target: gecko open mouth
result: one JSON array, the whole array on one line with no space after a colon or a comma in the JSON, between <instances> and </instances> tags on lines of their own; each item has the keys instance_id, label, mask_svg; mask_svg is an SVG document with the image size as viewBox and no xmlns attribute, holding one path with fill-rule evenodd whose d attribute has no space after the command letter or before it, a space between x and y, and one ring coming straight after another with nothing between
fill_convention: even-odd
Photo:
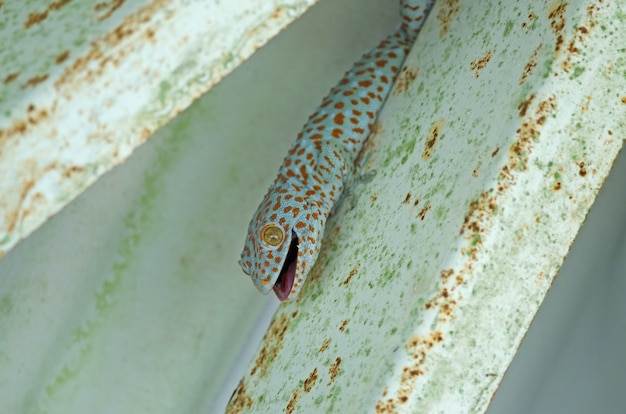
<instances>
[{"instance_id":1,"label":"gecko open mouth","mask_svg":"<svg viewBox=\"0 0 626 414\"><path fill-rule=\"evenodd\" d=\"M295 232L292 231L291 241L288 252L277 280L274 285L273 289L277 297L280 301L284 301L290 294L295 278L296 268L298 253L298 238Z\"/></svg>"}]
</instances>

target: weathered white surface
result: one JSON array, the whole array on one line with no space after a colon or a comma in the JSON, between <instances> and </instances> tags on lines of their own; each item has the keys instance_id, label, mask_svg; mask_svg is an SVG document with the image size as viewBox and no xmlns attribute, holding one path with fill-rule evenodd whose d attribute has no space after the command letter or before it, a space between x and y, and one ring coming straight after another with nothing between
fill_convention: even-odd
<instances>
[{"instance_id":1,"label":"weathered white surface","mask_svg":"<svg viewBox=\"0 0 626 414\"><path fill-rule=\"evenodd\" d=\"M398 16L385 0L339 2L327 1L325 16L315 7L257 53L134 152L128 160L105 175L0 260L0 413L168 413L198 413L210 405L221 413L241 374L224 387L225 399L217 402L216 395L245 342L263 304L275 302L275 297L262 297L236 264L250 216L272 180L284 153L319 100L355 59L394 27ZM261 321L262 331L269 324Z\"/></svg>"},{"instance_id":2,"label":"weathered white surface","mask_svg":"<svg viewBox=\"0 0 626 414\"><path fill-rule=\"evenodd\" d=\"M484 412L489 402L567 252L626 136L626 96L621 87L626 66L622 50L625 39L622 3L581 1L565 3L532 2L521 8L486 1L464 2L438 2L412 52L400 84L383 111L379 130L370 144L369 167L379 171L374 180L358 192L360 201L354 210L342 211L328 223L324 250L299 299L280 307L230 406L231 412Z\"/></svg>"},{"instance_id":3,"label":"weathered white surface","mask_svg":"<svg viewBox=\"0 0 626 414\"><path fill-rule=\"evenodd\" d=\"M487 412L493 414L596 413L620 413L626 405L624 386L626 382L626 359L623 354L626 347L626 236L626 216L623 209L626 204L626 152L622 151L616 161L568 255L501 383Z\"/></svg>"},{"instance_id":4,"label":"weathered white surface","mask_svg":"<svg viewBox=\"0 0 626 414\"><path fill-rule=\"evenodd\" d=\"M312 4L315 0L157 0L93 2L36 0L0 2L0 131L0 256L75 197L104 172L125 159L160 126L177 114Z\"/></svg>"}]
</instances>

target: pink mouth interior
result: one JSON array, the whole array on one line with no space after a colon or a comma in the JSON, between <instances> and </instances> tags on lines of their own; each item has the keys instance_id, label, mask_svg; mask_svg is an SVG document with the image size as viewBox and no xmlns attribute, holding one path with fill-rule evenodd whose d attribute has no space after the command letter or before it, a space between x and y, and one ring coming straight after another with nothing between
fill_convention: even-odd
<instances>
[{"instance_id":1,"label":"pink mouth interior","mask_svg":"<svg viewBox=\"0 0 626 414\"><path fill-rule=\"evenodd\" d=\"M287 299L290 293L294 283L296 270L298 246L298 239L296 234L292 232L292 238L288 254L286 258L278 278L273 288L278 300L283 301Z\"/></svg>"}]
</instances>

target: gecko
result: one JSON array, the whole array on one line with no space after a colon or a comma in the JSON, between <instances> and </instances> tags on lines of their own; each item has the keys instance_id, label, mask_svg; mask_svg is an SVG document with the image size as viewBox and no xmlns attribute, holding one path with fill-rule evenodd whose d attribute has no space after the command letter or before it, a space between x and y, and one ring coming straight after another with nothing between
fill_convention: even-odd
<instances>
[{"instance_id":1,"label":"gecko","mask_svg":"<svg viewBox=\"0 0 626 414\"><path fill-rule=\"evenodd\" d=\"M258 290L265 295L272 289L280 301L292 299L298 294L319 254L326 221L344 192L359 180L357 160L365 142L371 133L381 108L390 91L408 52L433 5L434 0L400 0L401 27L383 40L352 67L329 93L308 120L292 145L278 172L277 176L251 220L239 263L244 273L250 276Z\"/></svg>"}]
</instances>

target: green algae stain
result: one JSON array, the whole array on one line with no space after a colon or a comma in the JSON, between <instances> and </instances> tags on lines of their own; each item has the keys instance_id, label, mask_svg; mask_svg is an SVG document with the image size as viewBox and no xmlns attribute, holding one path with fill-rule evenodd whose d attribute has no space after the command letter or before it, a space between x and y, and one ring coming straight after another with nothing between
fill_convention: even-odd
<instances>
[{"instance_id":1,"label":"green algae stain","mask_svg":"<svg viewBox=\"0 0 626 414\"><path fill-rule=\"evenodd\" d=\"M513 20L508 20L505 25L503 36L506 37L509 35L514 27L514 23Z\"/></svg>"},{"instance_id":2,"label":"green algae stain","mask_svg":"<svg viewBox=\"0 0 626 414\"><path fill-rule=\"evenodd\" d=\"M74 329L68 347L72 350L73 357L59 368L58 373L55 377L45 388L48 398L55 396L59 391L63 392L69 382L77 379L92 352L96 334L119 302L119 298L128 288L129 280L132 276L129 271L138 254L138 250L152 229L158 226L159 222L157 212L155 207L157 199L162 196L164 185L164 178L177 159L183 146L189 141L191 136L183 123L177 122L170 135L162 138L154 137L153 143L156 153L156 160L152 165L151 170L146 172L143 191L136 206L123 220L127 231L118 248L118 259L111 268L111 276L103 281L94 298L95 318ZM32 407L30 412L35 412L39 408ZM0 311L3 303L0 302Z\"/></svg>"}]
</instances>

